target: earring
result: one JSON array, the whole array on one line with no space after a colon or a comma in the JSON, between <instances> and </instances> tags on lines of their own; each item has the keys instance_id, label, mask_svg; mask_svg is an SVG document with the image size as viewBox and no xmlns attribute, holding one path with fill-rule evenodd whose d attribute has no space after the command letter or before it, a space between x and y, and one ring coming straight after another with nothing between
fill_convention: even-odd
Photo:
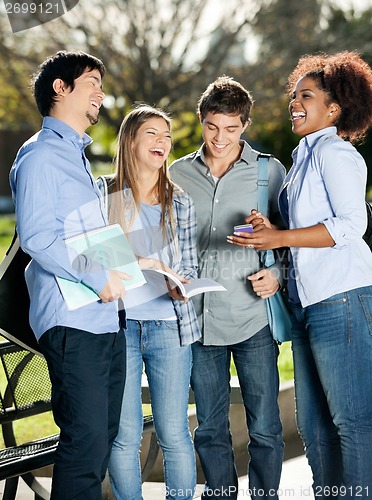
<instances>
[{"instance_id":1,"label":"earring","mask_svg":"<svg viewBox=\"0 0 372 500\"><path fill-rule=\"evenodd\" d=\"M332 116L333 115L333 111L332 110L329 114L329 116Z\"/></svg>"}]
</instances>

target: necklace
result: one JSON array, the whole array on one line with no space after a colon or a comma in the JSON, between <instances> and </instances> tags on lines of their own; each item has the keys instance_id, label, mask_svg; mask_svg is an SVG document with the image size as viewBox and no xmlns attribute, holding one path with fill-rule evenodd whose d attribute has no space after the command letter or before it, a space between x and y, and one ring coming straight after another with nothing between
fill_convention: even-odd
<instances>
[{"instance_id":1,"label":"necklace","mask_svg":"<svg viewBox=\"0 0 372 500\"><path fill-rule=\"evenodd\" d=\"M150 196L147 196L141 199L141 201L147 205L149 205L151 206L159 204L159 199L157 194L156 196L153 192Z\"/></svg>"}]
</instances>

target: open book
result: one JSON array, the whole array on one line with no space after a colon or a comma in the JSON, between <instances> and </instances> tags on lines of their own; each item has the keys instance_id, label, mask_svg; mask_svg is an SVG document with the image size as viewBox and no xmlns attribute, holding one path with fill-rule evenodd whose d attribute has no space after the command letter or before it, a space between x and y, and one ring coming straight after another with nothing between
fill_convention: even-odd
<instances>
[{"instance_id":1,"label":"open book","mask_svg":"<svg viewBox=\"0 0 372 500\"><path fill-rule=\"evenodd\" d=\"M152 282L154 282L154 277L158 274L158 279L156 280L156 284L159 288L159 290L164 290L164 294L168 292L168 287L166 281L166 277L169 281L170 288L178 287L180 292L183 297L190 298L198 294L214 291L226 291L226 288L214 280L206 278L191 279L191 284L183 283L173 275L161 269L142 269L143 272L146 278L147 273L152 273Z\"/></svg>"},{"instance_id":2,"label":"open book","mask_svg":"<svg viewBox=\"0 0 372 500\"><path fill-rule=\"evenodd\" d=\"M143 285L146 281L135 256L123 231L119 224L114 224L96 230L90 231L74 237L65 240L66 245L78 254L83 255L95 262L103 265L105 269L123 271L133 278L130 280L124 280L124 285L127 290ZM73 310L94 302L100 300L96 292L81 282L76 282L57 276L56 278L64 299L69 310Z\"/></svg>"}]
</instances>

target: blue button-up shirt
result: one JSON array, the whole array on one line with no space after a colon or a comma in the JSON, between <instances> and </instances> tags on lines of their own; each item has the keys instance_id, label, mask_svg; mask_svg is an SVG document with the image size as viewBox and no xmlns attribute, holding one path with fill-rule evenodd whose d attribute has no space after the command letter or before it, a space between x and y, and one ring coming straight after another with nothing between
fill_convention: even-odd
<instances>
[{"instance_id":1,"label":"blue button-up shirt","mask_svg":"<svg viewBox=\"0 0 372 500\"><path fill-rule=\"evenodd\" d=\"M307 227L323 223L335 242L334 247L320 248L291 248L292 264L295 270L298 295L303 307L319 302L336 294L372 284L372 253L362 238L366 228L367 218L365 203L365 194L367 174L366 165L362 157L350 143L338 137L336 127L329 127L303 137L293 153L293 166L284 180L280 196L280 209L284 220L288 221L290 229Z\"/></svg>"},{"instance_id":2,"label":"blue button-up shirt","mask_svg":"<svg viewBox=\"0 0 372 500\"><path fill-rule=\"evenodd\" d=\"M77 282L83 282L99 293L103 289L107 281L107 270L94 264L83 256L72 262L63 239L94 229L105 226L107 222L102 198L91 172L89 162L84 153L84 149L92 140L86 133L82 138L76 131L60 120L47 116L43 121L43 129L29 139L20 149L10 173L10 181L16 208L17 229L22 249L33 258L26 270L25 276L31 300L30 311L30 324L37 338L53 326L65 326L96 333L118 332L117 302L104 304L100 301L72 311L68 311L56 282L55 275Z\"/></svg>"}]
</instances>

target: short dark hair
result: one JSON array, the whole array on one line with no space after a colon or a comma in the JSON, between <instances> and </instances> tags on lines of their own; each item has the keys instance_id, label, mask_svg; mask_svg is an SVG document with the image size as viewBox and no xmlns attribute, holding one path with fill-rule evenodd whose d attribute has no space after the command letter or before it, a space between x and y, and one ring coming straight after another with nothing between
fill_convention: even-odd
<instances>
[{"instance_id":1,"label":"short dark hair","mask_svg":"<svg viewBox=\"0 0 372 500\"><path fill-rule=\"evenodd\" d=\"M31 82L32 89L38 109L43 117L48 115L53 107L56 99L56 94L53 88L53 82L59 77L72 91L74 88L74 81L82 75L86 70L91 71L97 69L103 78L105 71L105 67L101 60L91 55L78 51L60 51L55 54L47 58L39 67L33 76Z\"/></svg>"},{"instance_id":2,"label":"short dark hair","mask_svg":"<svg viewBox=\"0 0 372 500\"><path fill-rule=\"evenodd\" d=\"M250 114L253 104L253 100L249 91L245 89L242 85L231 77L224 75L219 77L209 85L200 98L197 105L197 112L201 117L202 121L209 112L214 114L239 115L243 126L250 120Z\"/></svg>"}]
</instances>

